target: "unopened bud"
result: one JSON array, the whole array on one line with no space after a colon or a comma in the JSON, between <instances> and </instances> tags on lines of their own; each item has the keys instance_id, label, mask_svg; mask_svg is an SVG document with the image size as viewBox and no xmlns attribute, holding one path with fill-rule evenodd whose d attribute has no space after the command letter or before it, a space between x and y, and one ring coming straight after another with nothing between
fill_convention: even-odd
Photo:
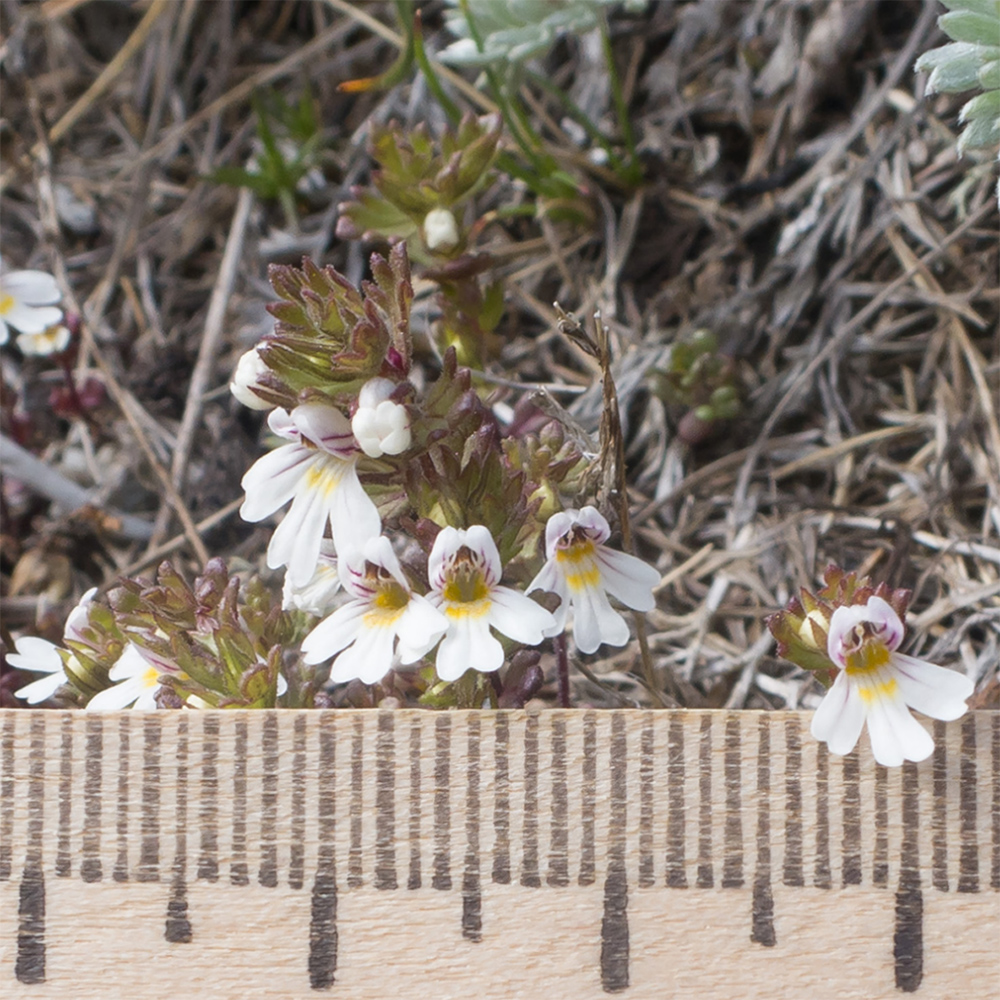
<instances>
[{"instance_id":1,"label":"unopened bud","mask_svg":"<svg viewBox=\"0 0 1000 1000\"><path fill-rule=\"evenodd\" d=\"M384 454L397 455L409 449L412 439L408 415L405 407L389 399L396 385L388 379L376 378L366 383L359 394L358 407L352 419L352 429L359 446L369 457L378 458Z\"/></svg>"},{"instance_id":2,"label":"unopened bud","mask_svg":"<svg viewBox=\"0 0 1000 1000\"><path fill-rule=\"evenodd\" d=\"M265 401L253 391L253 387L260 385L261 377L270 370L254 347L242 355L238 362L229 387L232 394L240 402L249 408L259 410L269 410L273 408L271 404Z\"/></svg>"},{"instance_id":3,"label":"unopened bud","mask_svg":"<svg viewBox=\"0 0 1000 1000\"><path fill-rule=\"evenodd\" d=\"M449 251L458 245L459 237L456 220L452 212L448 208L439 207L431 210L425 217L423 228L424 241L428 249L432 251Z\"/></svg>"}]
</instances>

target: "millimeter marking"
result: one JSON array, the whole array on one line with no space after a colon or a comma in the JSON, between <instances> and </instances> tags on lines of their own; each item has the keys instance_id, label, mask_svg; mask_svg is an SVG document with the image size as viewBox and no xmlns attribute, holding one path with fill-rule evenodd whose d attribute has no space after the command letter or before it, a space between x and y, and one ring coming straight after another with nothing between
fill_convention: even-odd
<instances>
[{"instance_id":1,"label":"millimeter marking","mask_svg":"<svg viewBox=\"0 0 1000 1000\"><path fill-rule=\"evenodd\" d=\"M474 949L451 964L467 968L492 946L501 908L524 906L577 906L592 891L592 993L660 996L644 977L644 916L653 904L665 920L675 904L743 913L744 932L732 947L755 949L755 963L773 955L775 983L783 973L789 908L843 896L886 917L890 932L884 942L870 941L882 979L871 994L940 992L933 983L942 963L960 963L965 997L989 996L993 983L975 979L979 966L963 959L962 940L927 964L950 911L972 913L983 940L1000 930L1000 716L977 711L952 724L934 724L936 750L929 760L889 770L874 763L866 746L839 758L808 738L808 717L803 714L707 711L392 712L332 711L89 713L0 711L0 891L16 903L16 919L0 943L0 984L58 984L60 905L72 895L74 912L98 917L115 892L163 899L161 941L190 963L214 932L198 909L217 892L240 919L267 920L269 899L302 899L309 936L285 993L350 987L354 956L340 949L357 938L352 898L421 899L437 914L446 893L455 898L454 946ZM703 926L696 920L670 930L691 954ZM815 945L826 949L835 936L823 928ZM988 893L987 907L969 911L966 904ZM504 944L513 963L519 946Z\"/></svg>"}]
</instances>

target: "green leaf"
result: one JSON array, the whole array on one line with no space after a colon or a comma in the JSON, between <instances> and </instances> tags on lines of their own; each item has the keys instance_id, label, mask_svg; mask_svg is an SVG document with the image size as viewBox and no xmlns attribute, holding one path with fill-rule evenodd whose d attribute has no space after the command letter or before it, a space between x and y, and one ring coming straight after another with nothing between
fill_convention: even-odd
<instances>
[{"instance_id":1,"label":"green leaf","mask_svg":"<svg viewBox=\"0 0 1000 1000\"><path fill-rule=\"evenodd\" d=\"M996 19L1000 19L1000 0L941 0L944 6L950 10L957 11L968 11Z\"/></svg>"},{"instance_id":2,"label":"green leaf","mask_svg":"<svg viewBox=\"0 0 1000 1000\"><path fill-rule=\"evenodd\" d=\"M970 89L978 84L978 73L985 51L983 46L965 42L956 42L925 53L916 63L916 71L930 72L927 88L927 93L955 93Z\"/></svg>"},{"instance_id":3,"label":"green leaf","mask_svg":"<svg viewBox=\"0 0 1000 1000\"><path fill-rule=\"evenodd\" d=\"M1000 58L986 63L980 69L978 75L978 80L981 87L985 90L991 90L1000 89Z\"/></svg>"},{"instance_id":4,"label":"green leaf","mask_svg":"<svg viewBox=\"0 0 1000 1000\"><path fill-rule=\"evenodd\" d=\"M938 26L955 41L976 43L987 46L1000 44L1000 20L996 15L992 16L965 10L956 10L940 16Z\"/></svg>"}]
</instances>

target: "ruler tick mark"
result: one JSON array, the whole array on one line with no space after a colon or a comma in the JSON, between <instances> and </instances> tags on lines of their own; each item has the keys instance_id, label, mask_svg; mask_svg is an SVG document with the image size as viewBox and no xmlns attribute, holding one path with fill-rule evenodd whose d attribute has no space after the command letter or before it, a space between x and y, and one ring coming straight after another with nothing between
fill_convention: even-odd
<instances>
[{"instance_id":1,"label":"ruler tick mark","mask_svg":"<svg viewBox=\"0 0 1000 1000\"><path fill-rule=\"evenodd\" d=\"M785 733L786 750L785 767L785 846L783 872L783 883L788 886L804 886L802 851L802 806L801 771L802 748L799 719L793 715L786 720Z\"/></svg>"},{"instance_id":2,"label":"ruler tick mark","mask_svg":"<svg viewBox=\"0 0 1000 1000\"><path fill-rule=\"evenodd\" d=\"M218 788L219 718L213 714L206 714L203 723L203 744L201 766L201 794L199 815L200 831L200 851L197 870L197 879L215 883L218 878L218 806L217 802Z\"/></svg>"},{"instance_id":3,"label":"ruler tick mark","mask_svg":"<svg viewBox=\"0 0 1000 1000\"><path fill-rule=\"evenodd\" d=\"M250 880L246 853L247 849L247 771L248 721L246 715L238 715L235 724L233 783L232 858L230 869L230 882L234 885L248 885Z\"/></svg>"},{"instance_id":4,"label":"ruler tick mark","mask_svg":"<svg viewBox=\"0 0 1000 1000\"><path fill-rule=\"evenodd\" d=\"M766 713L760 717L758 729L757 784L757 852L752 901L751 940L765 947L775 947L774 908L771 880L770 815L770 719Z\"/></svg>"},{"instance_id":5,"label":"ruler tick mark","mask_svg":"<svg viewBox=\"0 0 1000 1000\"><path fill-rule=\"evenodd\" d=\"M639 887L649 887L655 884L653 845L653 770L655 739L655 733L652 715L647 714L640 741L640 763L639 767L640 785L639 867L638 881Z\"/></svg>"},{"instance_id":6,"label":"ruler tick mark","mask_svg":"<svg viewBox=\"0 0 1000 1000\"><path fill-rule=\"evenodd\" d=\"M432 878L432 885L434 889L447 890L452 887L450 868L450 767L451 719L443 714L435 718L434 809L434 872Z\"/></svg>"},{"instance_id":7,"label":"ruler tick mark","mask_svg":"<svg viewBox=\"0 0 1000 1000\"><path fill-rule=\"evenodd\" d=\"M923 973L923 900L920 884L919 861L919 777L916 764L908 761L903 764L902 781L902 814L903 836L900 863L900 882L895 901L896 922L894 940L895 986L903 992L915 992L921 984Z\"/></svg>"},{"instance_id":8,"label":"ruler tick mark","mask_svg":"<svg viewBox=\"0 0 1000 1000\"><path fill-rule=\"evenodd\" d=\"M84 799L84 824L82 842L81 879L89 884L102 879L102 867L100 855L102 799L103 737L103 721L98 713L90 713L86 720Z\"/></svg>"},{"instance_id":9,"label":"ruler tick mark","mask_svg":"<svg viewBox=\"0 0 1000 1000\"><path fill-rule=\"evenodd\" d=\"M570 883L568 848L568 783L566 737L566 720L563 715L552 719L552 763L551 838L547 879L547 885L555 887L566 886Z\"/></svg>"},{"instance_id":10,"label":"ruler tick mark","mask_svg":"<svg viewBox=\"0 0 1000 1000\"><path fill-rule=\"evenodd\" d=\"M888 848L888 799L887 794L888 772L886 766L875 764L875 841L873 861L873 885L887 887L889 879Z\"/></svg>"},{"instance_id":11,"label":"ruler tick mark","mask_svg":"<svg viewBox=\"0 0 1000 1000\"><path fill-rule=\"evenodd\" d=\"M304 882L305 853L306 763L306 727L307 719L305 713L299 713L294 720L293 768L291 778L292 785L291 818L291 835L288 884L292 889L302 889Z\"/></svg>"},{"instance_id":12,"label":"ruler tick mark","mask_svg":"<svg viewBox=\"0 0 1000 1000\"><path fill-rule=\"evenodd\" d=\"M712 835L712 718L708 714L701 718L699 742L699 804L698 863L696 879L696 887L703 888L713 887L714 882L712 859L713 840Z\"/></svg>"},{"instance_id":13,"label":"ruler tick mark","mask_svg":"<svg viewBox=\"0 0 1000 1000\"><path fill-rule=\"evenodd\" d=\"M410 754L410 803L409 826L410 854L407 888L412 890L420 888L421 882L421 739L422 727L419 720L414 719L411 727L409 744Z\"/></svg>"},{"instance_id":14,"label":"ruler tick mark","mask_svg":"<svg viewBox=\"0 0 1000 1000\"><path fill-rule=\"evenodd\" d=\"M0 767L2 767L2 779L0 779L0 881L9 880L12 868L12 845L14 818L14 715L6 715L0 737Z\"/></svg>"},{"instance_id":15,"label":"ruler tick mark","mask_svg":"<svg viewBox=\"0 0 1000 1000\"><path fill-rule=\"evenodd\" d=\"M738 888L743 886L743 836L741 816L741 768L740 759L742 736L739 716L733 715L726 719L724 755L724 775L726 799L726 812L724 832L724 858L721 884L723 888Z\"/></svg>"},{"instance_id":16,"label":"ruler tick mark","mask_svg":"<svg viewBox=\"0 0 1000 1000\"><path fill-rule=\"evenodd\" d=\"M142 810L140 856L135 878L141 882L159 881L159 835L161 719L155 714L149 714L144 718L143 737L142 789L141 794Z\"/></svg>"},{"instance_id":17,"label":"ruler tick mark","mask_svg":"<svg viewBox=\"0 0 1000 1000\"><path fill-rule=\"evenodd\" d=\"M540 887L541 883L539 871L538 832L538 715L529 715L526 721L524 743L524 816L522 869L520 884L527 887Z\"/></svg>"},{"instance_id":18,"label":"ruler tick mark","mask_svg":"<svg viewBox=\"0 0 1000 1000\"><path fill-rule=\"evenodd\" d=\"M843 823L843 836L842 885L860 885L862 881L861 834L860 758L856 748L843 758L843 776L844 788L842 801Z\"/></svg>"},{"instance_id":19,"label":"ruler tick mark","mask_svg":"<svg viewBox=\"0 0 1000 1000\"><path fill-rule=\"evenodd\" d=\"M170 895L165 930L165 939L172 943L189 943L192 939L192 929L188 914L187 889L187 810L188 788L188 718L182 712L177 719L177 741L175 754L176 766L176 791L175 806L176 844Z\"/></svg>"},{"instance_id":20,"label":"ruler tick mark","mask_svg":"<svg viewBox=\"0 0 1000 1000\"><path fill-rule=\"evenodd\" d=\"M277 793L279 758L279 737L277 716L268 712L264 720L262 735L262 785L260 842L261 858L258 876L259 883L263 886L271 888L276 887L278 882L277 863Z\"/></svg>"},{"instance_id":21,"label":"ruler tick mark","mask_svg":"<svg viewBox=\"0 0 1000 1000\"><path fill-rule=\"evenodd\" d=\"M397 880L395 862L395 747L393 714L387 710L378 713L378 730L376 740L376 850L374 884L377 889L397 889Z\"/></svg>"},{"instance_id":22,"label":"ruler tick mark","mask_svg":"<svg viewBox=\"0 0 1000 1000\"><path fill-rule=\"evenodd\" d=\"M671 887L686 888L688 884L685 861L685 804L684 797L685 775L684 746L684 726L680 715L675 715L670 718L668 737L668 778L667 785L668 803L666 869L666 884Z\"/></svg>"},{"instance_id":23,"label":"ruler tick mark","mask_svg":"<svg viewBox=\"0 0 1000 1000\"><path fill-rule=\"evenodd\" d=\"M593 885L596 879L595 856L595 833L597 761L596 717L593 712L588 712L584 715L583 726L583 743L581 823L582 830L581 857L578 881L581 886Z\"/></svg>"},{"instance_id":24,"label":"ruler tick mark","mask_svg":"<svg viewBox=\"0 0 1000 1000\"><path fill-rule=\"evenodd\" d=\"M482 941L482 907L479 852L480 792L480 721L478 717L470 717L468 724L467 747L466 841L466 853L464 865L462 893L462 932L465 939L475 942Z\"/></svg>"},{"instance_id":25,"label":"ruler tick mark","mask_svg":"<svg viewBox=\"0 0 1000 1000\"><path fill-rule=\"evenodd\" d=\"M28 844L25 867L19 888L18 931L15 975L18 981L25 984L37 984L45 981L46 968L45 921L45 888L42 861L42 849L44 830L45 746L45 713L39 712L31 719L27 805L28 818L27 822Z\"/></svg>"},{"instance_id":26,"label":"ruler tick mark","mask_svg":"<svg viewBox=\"0 0 1000 1000\"><path fill-rule=\"evenodd\" d=\"M959 877L957 892L974 893L979 891L979 864L977 835L976 750L976 719L974 715L965 715L961 725L960 790L959 813L961 826L960 831Z\"/></svg>"},{"instance_id":27,"label":"ruler tick mark","mask_svg":"<svg viewBox=\"0 0 1000 1000\"><path fill-rule=\"evenodd\" d=\"M814 870L814 884L816 888L828 889L832 887L830 852L829 801L829 752L826 743L819 743L816 747L816 852Z\"/></svg>"},{"instance_id":28,"label":"ruler tick mark","mask_svg":"<svg viewBox=\"0 0 1000 1000\"><path fill-rule=\"evenodd\" d=\"M604 907L601 932L601 983L605 992L620 992L629 986L630 941L627 910L628 892L625 859L627 811L627 741L623 716L614 716L611 727L611 814L609 830L609 848L608 871L604 891Z\"/></svg>"},{"instance_id":29,"label":"ruler tick mark","mask_svg":"<svg viewBox=\"0 0 1000 1000\"><path fill-rule=\"evenodd\" d=\"M948 794L947 755L945 722L935 719L934 726L934 735L935 747L932 759L933 793L933 811L931 819L932 841L932 884L936 890L949 892L948 861L947 802Z\"/></svg>"},{"instance_id":30,"label":"ruler tick mark","mask_svg":"<svg viewBox=\"0 0 1000 1000\"><path fill-rule=\"evenodd\" d=\"M335 860L335 822L336 741L335 718L334 713L324 713L319 720L318 825L318 848L317 871L312 889L308 965L310 985L313 990L327 989L334 984L338 956L337 895Z\"/></svg>"},{"instance_id":31,"label":"ruler tick mark","mask_svg":"<svg viewBox=\"0 0 1000 1000\"><path fill-rule=\"evenodd\" d=\"M356 716L353 721L350 768L351 778L350 812L349 817L350 841L347 882L349 888L357 888L364 884L362 842L363 825L364 751L364 722L362 716Z\"/></svg>"},{"instance_id":32,"label":"ruler tick mark","mask_svg":"<svg viewBox=\"0 0 1000 1000\"><path fill-rule=\"evenodd\" d=\"M506 712L501 711L496 714L495 722L494 769L494 823L495 841L493 857L492 882L499 884L510 884L510 840L509 767L508 758L509 736L509 719Z\"/></svg>"},{"instance_id":33,"label":"ruler tick mark","mask_svg":"<svg viewBox=\"0 0 1000 1000\"><path fill-rule=\"evenodd\" d=\"M116 833L117 841L117 852L115 865L113 871L113 879L117 882L126 882L129 877L128 851L130 744L130 721L132 717L129 713L122 713L119 719L117 803Z\"/></svg>"},{"instance_id":34,"label":"ruler tick mark","mask_svg":"<svg viewBox=\"0 0 1000 1000\"><path fill-rule=\"evenodd\" d=\"M992 768L992 792L991 815L992 857L990 883L991 888L1000 890L1000 712L995 712L992 717L992 735L991 746Z\"/></svg>"},{"instance_id":35,"label":"ruler tick mark","mask_svg":"<svg viewBox=\"0 0 1000 1000\"><path fill-rule=\"evenodd\" d=\"M71 874L70 833L72 798L73 730L74 719L71 712L67 712L62 714L61 727L60 758L60 768L58 792L58 824L55 863L55 873L57 877L67 877Z\"/></svg>"}]
</instances>

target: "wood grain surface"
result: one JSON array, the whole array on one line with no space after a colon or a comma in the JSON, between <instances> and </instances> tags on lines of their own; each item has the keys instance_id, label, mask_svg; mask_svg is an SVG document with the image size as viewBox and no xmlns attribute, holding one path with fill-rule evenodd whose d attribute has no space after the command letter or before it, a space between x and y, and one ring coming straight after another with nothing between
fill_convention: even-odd
<instances>
[{"instance_id":1,"label":"wood grain surface","mask_svg":"<svg viewBox=\"0 0 1000 1000\"><path fill-rule=\"evenodd\" d=\"M10 997L308 997L324 991L343 998L589 998L620 992L630 998L876 998L912 992L932 1000L994 998L1000 988L1000 713L972 713L954 724L933 723L937 750L929 760L890 770L874 764L866 745L845 758L834 757L808 735L808 713L695 711L416 712L412 711L69 713L0 711L0 992Z\"/></svg>"}]
</instances>

